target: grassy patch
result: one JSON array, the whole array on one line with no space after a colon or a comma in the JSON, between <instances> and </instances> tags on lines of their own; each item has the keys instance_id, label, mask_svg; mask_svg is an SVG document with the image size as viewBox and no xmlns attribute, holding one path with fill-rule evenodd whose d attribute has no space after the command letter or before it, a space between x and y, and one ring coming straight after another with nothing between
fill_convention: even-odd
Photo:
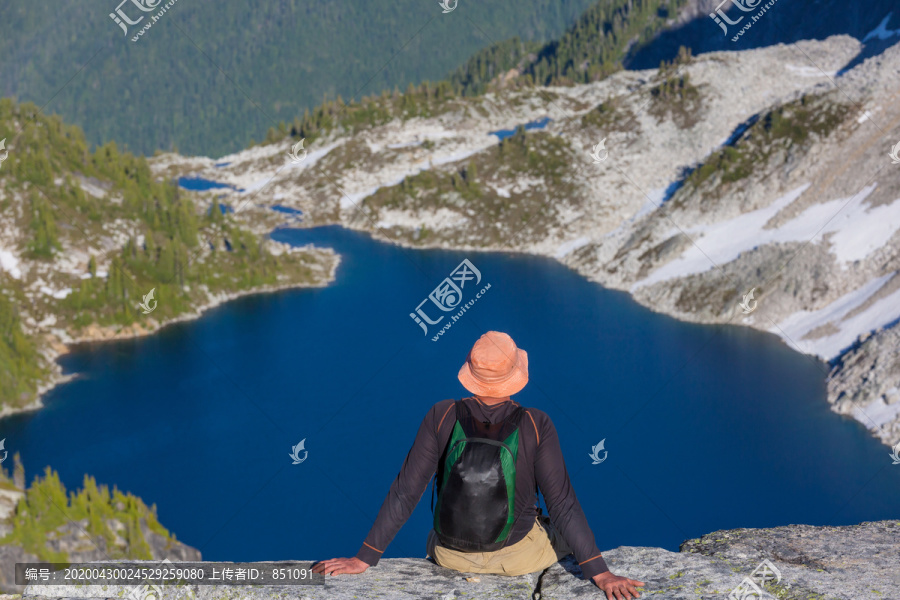
<instances>
[{"instance_id":1,"label":"grassy patch","mask_svg":"<svg viewBox=\"0 0 900 600\"><path fill-rule=\"evenodd\" d=\"M693 59L688 49L681 47L679 54L670 62L663 62L656 76L661 81L650 90L651 98L648 109L648 113L656 117L659 122L669 117L680 129L688 129L694 126L700 120L703 107L703 97L701 91L697 86L693 85L687 72L679 75L680 68L691 63Z\"/></svg>"},{"instance_id":2,"label":"grassy patch","mask_svg":"<svg viewBox=\"0 0 900 600\"><path fill-rule=\"evenodd\" d=\"M549 195L570 201L575 191L565 176L569 171L572 158L568 143L559 137L540 132L526 134L521 126L515 134L501 141L499 145L476 155L455 170L430 170L406 178L398 185L380 189L372 196L365 199L364 204L375 212L385 209L432 213L445 208L470 218L465 230L486 245L505 241L503 228L517 231L523 227L532 233L545 230L552 215L554 202ZM421 229L417 238L407 232L393 232L413 243L431 243L454 240L442 236L460 234ZM512 187L514 183L525 180L539 183L526 189L510 191L508 199L494 191L495 186Z\"/></svg>"},{"instance_id":3,"label":"grassy patch","mask_svg":"<svg viewBox=\"0 0 900 600\"><path fill-rule=\"evenodd\" d=\"M584 114L581 119L582 126L596 128L602 132L615 131L627 131L635 129L638 125L634 112L628 107L624 106L618 97L614 97L603 102L592 110Z\"/></svg>"},{"instance_id":4,"label":"grassy patch","mask_svg":"<svg viewBox=\"0 0 900 600\"><path fill-rule=\"evenodd\" d=\"M803 152L816 139L827 138L847 117L851 109L848 105L836 102L829 96L822 95L816 96L804 95L802 98L769 111L744 131L734 146L727 146L711 155L707 161L688 176L685 187L694 190L718 183L731 184L741 181L757 170L766 166L774 156L780 156L785 161L793 152ZM683 197L690 193L686 189L684 194L676 194Z\"/></svg>"}]
</instances>

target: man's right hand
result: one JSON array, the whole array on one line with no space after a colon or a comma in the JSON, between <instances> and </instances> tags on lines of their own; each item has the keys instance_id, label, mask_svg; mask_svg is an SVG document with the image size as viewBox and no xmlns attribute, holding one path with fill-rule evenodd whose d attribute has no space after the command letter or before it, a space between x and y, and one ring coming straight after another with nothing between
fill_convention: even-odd
<instances>
[{"instance_id":1,"label":"man's right hand","mask_svg":"<svg viewBox=\"0 0 900 600\"><path fill-rule=\"evenodd\" d=\"M355 558L337 558L319 562L313 565L312 569L314 573L337 575L342 574L359 574L364 572L370 565L359 559Z\"/></svg>"}]
</instances>

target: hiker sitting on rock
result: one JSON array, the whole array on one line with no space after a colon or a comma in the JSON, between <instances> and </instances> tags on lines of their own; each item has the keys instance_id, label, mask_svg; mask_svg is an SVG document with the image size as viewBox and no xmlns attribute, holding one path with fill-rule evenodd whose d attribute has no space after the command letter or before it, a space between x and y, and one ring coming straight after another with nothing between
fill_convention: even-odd
<instances>
[{"instance_id":1,"label":"hiker sitting on rock","mask_svg":"<svg viewBox=\"0 0 900 600\"><path fill-rule=\"evenodd\" d=\"M543 570L573 552L586 578L591 578L610 600L638 599L641 582L612 574L603 560L567 474L555 426L542 410L522 407L509 397L522 389L528 381L528 357L507 334L490 330L475 343L457 377L474 396L459 401L445 400L433 406L421 424L411 449L380 510L366 539L355 558L337 558L316 563L312 571L325 574L358 574L377 564L385 549L413 511L435 473L438 499L434 510L434 526L427 538L427 554L440 566L468 573L487 573L515 576ZM553 523L534 505L538 487L543 494Z\"/></svg>"}]
</instances>

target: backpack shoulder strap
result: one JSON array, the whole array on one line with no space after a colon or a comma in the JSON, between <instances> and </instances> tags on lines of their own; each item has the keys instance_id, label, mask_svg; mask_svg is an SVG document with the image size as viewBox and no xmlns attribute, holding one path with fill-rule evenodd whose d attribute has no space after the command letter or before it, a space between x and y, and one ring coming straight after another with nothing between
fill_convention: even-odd
<instances>
[{"instance_id":1,"label":"backpack shoulder strap","mask_svg":"<svg viewBox=\"0 0 900 600\"><path fill-rule=\"evenodd\" d=\"M520 423L527 411L527 409L520 405L510 416L508 419L514 427L519 427Z\"/></svg>"},{"instance_id":2,"label":"backpack shoulder strap","mask_svg":"<svg viewBox=\"0 0 900 600\"><path fill-rule=\"evenodd\" d=\"M432 514L434 511L434 499L436 483L442 475L444 467L444 462L449 445L449 440L452 439L452 430L459 422L467 436L470 435L472 417L471 412L462 400L456 400L445 412L435 434L440 435L440 430L442 425L452 408L454 411L451 432L448 436L438 462L438 466L432 477L432 499L431 506Z\"/></svg>"},{"instance_id":3,"label":"backpack shoulder strap","mask_svg":"<svg viewBox=\"0 0 900 600\"><path fill-rule=\"evenodd\" d=\"M524 414L527 415L530 422L536 438L536 447L538 447L540 443L540 438L538 430L536 424L533 417L527 408L522 407Z\"/></svg>"},{"instance_id":4,"label":"backpack shoulder strap","mask_svg":"<svg viewBox=\"0 0 900 600\"><path fill-rule=\"evenodd\" d=\"M452 403L454 404L450 404L441 417L435 430L435 434L439 436L442 425L446 418L449 414L451 409L455 407L456 402Z\"/></svg>"},{"instance_id":5,"label":"backpack shoulder strap","mask_svg":"<svg viewBox=\"0 0 900 600\"><path fill-rule=\"evenodd\" d=\"M467 437L473 437L475 429L474 424L474 418L468 405L462 400L455 401L456 413L456 419L460 424Z\"/></svg>"}]
</instances>

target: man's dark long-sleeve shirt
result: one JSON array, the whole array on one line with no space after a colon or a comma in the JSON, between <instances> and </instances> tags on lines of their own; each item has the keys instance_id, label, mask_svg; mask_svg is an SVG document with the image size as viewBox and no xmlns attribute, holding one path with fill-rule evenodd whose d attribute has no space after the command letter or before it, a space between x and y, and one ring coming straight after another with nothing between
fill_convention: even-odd
<instances>
[{"instance_id":1,"label":"man's dark long-sleeve shirt","mask_svg":"<svg viewBox=\"0 0 900 600\"><path fill-rule=\"evenodd\" d=\"M513 544L524 538L533 527L537 513L535 490L537 486L543 494L552 521L572 550L586 578L608 571L567 474L556 430L549 416L540 410L529 407L520 424L520 445L516 463L515 521L507 545ZM374 524L356 557L374 567L386 548L409 517L428 486L450 437L455 420L454 400L444 400L434 405L423 420L412 447L379 512ZM508 417L519 405L512 400L489 406L472 396L464 399L476 420L496 423Z\"/></svg>"}]
</instances>

